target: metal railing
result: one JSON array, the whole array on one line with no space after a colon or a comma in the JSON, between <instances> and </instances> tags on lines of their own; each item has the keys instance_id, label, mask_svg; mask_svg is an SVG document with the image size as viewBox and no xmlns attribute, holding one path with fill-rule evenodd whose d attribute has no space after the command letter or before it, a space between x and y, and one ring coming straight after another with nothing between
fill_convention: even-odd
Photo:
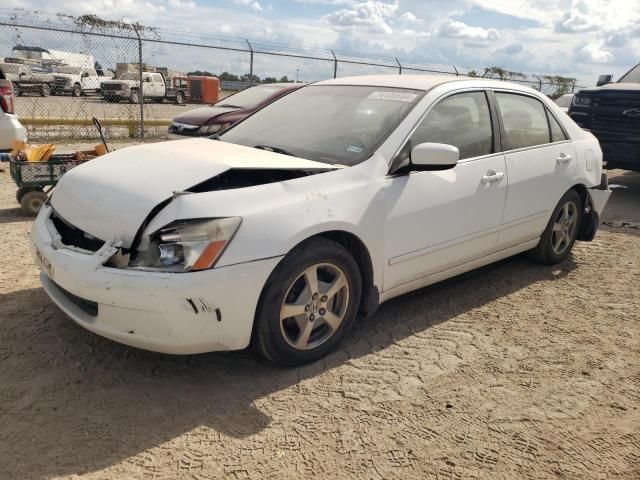
<instances>
[{"instance_id":1,"label":"metal railing","mask_svg":"<svg viewBox=\"0 0 640 480\"><path fill-rule=\"evenodd\" d=\"M107 101L102 97L100 84L109 78L94 78L94 69L101 68L109 76L126 72L137 78L138 85L142 85L143 71L163 71L168 77L194 75L216 76L220 79L221 97L260 83L287 82L308 82L353 75L374 74L421 74L474 75L474 69L453 65L419 64L393 57L367 57L327 49L299 49L243 39L197 35L114 22L103 25L86 25L64 20L72 17L58 16L43 23L35 16L28 21L0 16L0 55L10 62L21 62L26 67L35 67L39 73L32 78L24 76L15 79L23 94L15 101L16 112L28 129L30 139L34 141L64 138L77 140L97 137L88 119L94 116L104 121L106 136L111 138L157 136L165 134L167 125L173 117L207 102L188 96L184 103L176 104L174 100L144 95L124 97L117 103ZM560 87L535 74L509 79L547 93L552 93ZM90 77L60 73L60 63L91 70ZM38 82L51 84L47 91L37 88ZM572 91L580 87L574 84L564 90ZM59 90L61 84L68 85L67 90Z\"/></svg>"}]
</instances>

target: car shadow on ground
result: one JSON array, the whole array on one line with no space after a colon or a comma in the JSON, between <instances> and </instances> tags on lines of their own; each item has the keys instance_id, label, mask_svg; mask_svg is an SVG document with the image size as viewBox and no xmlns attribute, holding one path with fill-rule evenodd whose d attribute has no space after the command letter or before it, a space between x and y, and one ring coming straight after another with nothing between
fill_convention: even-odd
<instances>
[{"instance_id":1,"label":"car shadow on ground","mask_svg":"<svg viewBox=\"0 0 640 480\"><path fill-rule=\"evenodd\" d=\"M521 255L460 277L405 295L383 304L374 316L360 321L342 348L317 363L294 369L275 368L256 361L249 352L174 356L150 353L120 345L94 335L77 326L50 302L45 293L38 288L0 295L0 360L3 365L0 375L0 435L2 439L0 473L1 478L39 478L90 472L105 468L199 427L209 427L217 441L224 442L224 436L242 439L260 432L270 424L271 418L259 407L261 399L291 387L294 396L304 390L304 381L359 358L384 349L402 340L538 282L558 280L577 267L572 258L555 267L540 266ZM304 397L320 404L323 399ZM479 317L477 321L499 321Z\"/></svg>"},{"instance_id":2,"label":"car shadow on ground","mask_svg":"<svg viewBox=\"0 0 640 480\"><path fill-rule=\"evenodd\" d=\"M33 216L28 215L22 211L23 210L19 207L4 209L0 209L0 224L6 224L10 223L30 221L34 220Z\"/></svg>"}]
</instances>

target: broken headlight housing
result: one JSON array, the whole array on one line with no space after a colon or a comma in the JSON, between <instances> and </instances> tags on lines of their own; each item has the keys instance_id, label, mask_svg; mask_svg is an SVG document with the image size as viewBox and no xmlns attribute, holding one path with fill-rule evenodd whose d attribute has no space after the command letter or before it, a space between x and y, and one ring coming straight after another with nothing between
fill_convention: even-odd
<instances>
[{"instance_id":1,"label":"broken headlight housing","mask_svg":"<svg viewBox=\"0 0 640 480\"><path fill-rule=\"evenodd\" d=\"M213 268L235 234L241 222L241 217L230 217L226 218L181 220L172 222L151 235L149 245L139 258L135 266L145 268L176 272L198 271Z\"/></svg>"}]
</instances>

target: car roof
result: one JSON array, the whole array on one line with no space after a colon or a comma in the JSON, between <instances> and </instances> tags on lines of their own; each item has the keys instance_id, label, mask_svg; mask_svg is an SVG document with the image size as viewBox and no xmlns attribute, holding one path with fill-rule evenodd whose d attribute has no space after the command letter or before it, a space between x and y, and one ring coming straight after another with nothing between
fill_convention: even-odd
<instances>
[{"instance_id":1,"label":"car roof","mask_svg":"<svg viewBox=\"0 0 640 480\"><path fill-rule=\"evenodd\" d=\"M506 88L530 92L538 92L528 87L513 83L497 80L474 77L447 75L406 75L392 74L390 75L373 75L345 77L322 81L316 83L313 85L341 85L370 86L394 88L405 88L428 91L440 85L466 82L470 86L476 86L482 88Z\"/></svg>"},{"instance_id":2,"label":"car roof","mask_svg":"<svg viewBox=\"0 0 640 480\"><path fill-rule=\"evenodd\" d=\"M254 85L253 86L265 87L273 86L287 88L299 88L308 84L304 83L300 83L282 82L277 82L275 83L266 83Z\"/></svg>"}]
</instances>

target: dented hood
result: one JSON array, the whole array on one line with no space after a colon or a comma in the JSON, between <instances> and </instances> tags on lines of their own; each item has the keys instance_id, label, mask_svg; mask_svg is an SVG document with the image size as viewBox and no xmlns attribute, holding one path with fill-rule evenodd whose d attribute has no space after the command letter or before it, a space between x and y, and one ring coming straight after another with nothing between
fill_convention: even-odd
<instances>
[{"instance_id":1,"label":"dented hood","mask_svg":"<svg viewBox=\"0 0 640 480\"><path fill-rule=\"evenodd\" d=\"M173 196L175 191L182 191L231 169L296 169L307 170L332 168L326 164L248 147L202 138L134 146L116 151L83 164L66 173L59 182L52 195L51 204L60 216L71 224L100 239L121 241L125 247L129 247L139 228L154 207Z\"/></svg>"}]
</instances>

